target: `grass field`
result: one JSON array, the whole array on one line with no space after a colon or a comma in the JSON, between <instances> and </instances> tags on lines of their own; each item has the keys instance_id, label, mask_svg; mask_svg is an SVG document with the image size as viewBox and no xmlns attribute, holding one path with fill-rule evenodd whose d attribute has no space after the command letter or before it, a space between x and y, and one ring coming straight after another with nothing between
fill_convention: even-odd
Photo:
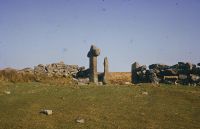
<instances>
[{"instance_id":1,"label":"grass field","mask_svg":"<svg viewBox=\"0 0 200 129\"><path fill-rule=\"evenodd\" d=\"M154 87L149 84L143 84L140 86L113 86L83 86L53 85L38 83L0 83L0 129L200 129L200 87L177 86L163 85L159 87ZM48 109L53 110L53 114L48 116L40 113L41 109ZM77 117L84 119L85 123L81 124L75 122ZM10 91L12 94L6 94L5 91Z\"/></svg>"}]
</instances>

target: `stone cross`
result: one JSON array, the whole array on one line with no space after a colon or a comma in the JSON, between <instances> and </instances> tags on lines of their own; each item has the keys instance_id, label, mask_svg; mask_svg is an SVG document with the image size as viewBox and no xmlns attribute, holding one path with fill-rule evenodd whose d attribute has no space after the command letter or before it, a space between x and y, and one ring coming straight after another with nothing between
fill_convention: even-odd
<instances>
[{"instance_id":1,"label":"stone cross","mask_svg":"<svg viewBox=\"0 0 200 129\"><path fill-rule=\"evenodd\" d=\"M92 82L98 84L98 80L97 65L97 56L101 55L100 54L100 49L93 45L92 45L89 52L88 52L87 56L89 59L89 67L90 71L89 78L90 82Z\"/></svg>"},{"instance_id":2,"label":"stone cross","mask_svg":"<svg viewBox=\"0 0 200 129\"><path fill-rule=\"evenodd\" d=\"M106 84L108 83L108 77L109 72L109 68L108 64L109 66L108 62L108 58L106 56L104 59L104 70L103 79L103 83Z\"/></svg>"}]
</instances>

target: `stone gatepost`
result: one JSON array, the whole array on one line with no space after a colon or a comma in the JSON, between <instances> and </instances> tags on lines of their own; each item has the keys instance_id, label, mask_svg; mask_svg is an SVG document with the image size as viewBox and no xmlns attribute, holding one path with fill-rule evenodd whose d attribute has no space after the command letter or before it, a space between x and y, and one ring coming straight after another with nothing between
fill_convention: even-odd
<instances>
[{"instance_id":1,"label":"stone gatepost","mask_svg":"<svg viewBox=\"0 0 200 129\"><path fill-rule=\"evenodd\" d=\"M90 82L92 82L98 84L98 80L97 65L97 56L101 55L100 54L100 49L93 45L92 45L89 52L88 53L87 57L89 58L89 67L90 71L89 78Z\"/></svg>"},{"instance_id":2,"label":"stone gatepost","mask_svg":"<svg viewBox=\"0 0 200 129\"><path fill-rule=\"evenodd\" d=\"M139 78L137 74L137 70L140 66L138 62L136 62L132 64L131 70L131 74L132 76L131 77L132 83L136 83L134 84L139 83Z\"/></svg>"},{"instance_id":3,"label":"stone gatepost","mask_svg":"<svg viewBox=\"0 0 200 129\"><path fill-rule=\"evenodd\" d=\"M108 83L109 69L108 58L106 56L104 59L104 68L103 79L103 83L106 84Z\"/></svg>"}]
</instances>

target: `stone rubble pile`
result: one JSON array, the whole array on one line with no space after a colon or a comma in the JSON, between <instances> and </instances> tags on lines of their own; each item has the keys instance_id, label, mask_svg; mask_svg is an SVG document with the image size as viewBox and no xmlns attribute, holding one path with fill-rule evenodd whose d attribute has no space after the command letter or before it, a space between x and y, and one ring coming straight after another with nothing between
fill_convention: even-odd
<instances>
[{"instance_id":1,"label":"stone rubble pile","mask_svg":"<svg viewBox=\"0 0 200 129\"><path fill-rule=\"evenodd\" d=\"M188 63L182 62L177 62L179 63L172 66L170 66L163 64L155 64L149 65L149 69L145 68L147 67L145 66L138 65L140 64L136 62L132 64L132 82L135 83L146 83L150 82L155 84L159 84L160 82L165 83L177 83L189 85L200 85L200 63L197 64L197 65L187 62Z\"/></svg>"},{"instance_id":2,"label":"stone rubble pile","mask_svg":"<svg viewBox=\"0 0 200 129\"><path fill-rule=\"evenodd\" d=\"M18 72L29 73L30 74L34 74L34 69L32 68L25 68L21 70L18 70Z\"/></svg>"},{"instance_id":3,"label":"stone rubble pile","mask_svg":"<svg viewBox=\"0 0 200 129\"><path fill-rule=\"evenodd\" d=\"M41 64L38 64L40 65L34 67L34 69L30 68L26 68L18 71L23 72L33 74L37 76L41 75L49 77L65 77L69 76L76 77L76 74L81 71L85 70L85 67L80 67L77 65L67 65L63 63L65 62L62 62L58 63L54 63L45 65Z\"/></svg>"}]
</instances>

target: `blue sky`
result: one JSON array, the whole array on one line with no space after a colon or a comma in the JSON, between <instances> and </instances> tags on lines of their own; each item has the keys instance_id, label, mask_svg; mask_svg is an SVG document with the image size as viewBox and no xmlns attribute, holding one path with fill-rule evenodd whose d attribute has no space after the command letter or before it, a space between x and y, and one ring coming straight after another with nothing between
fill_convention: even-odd
<instances>
[{"instance_id":1,"label":"blue sky","mask_svg":"<svg viewBox=\"0 0 200 129\"><path fill-rule=\"evenodd\" d=\"M67 64L76 64L88 67L89 61L87 54L92 43L101 49L101 53L98 59L98 70L103 71L103 59L107 56L109 60L111 71L130 71L132 63L136 61L142 64L162 63L170 65L174 64L180 61L199 63L200 61L199 55L200 45L200 0L0 0L0 68L11 67L17 68L32 67L41 63L46 64L63 61Z\"/></svg>"}]
</instances>

